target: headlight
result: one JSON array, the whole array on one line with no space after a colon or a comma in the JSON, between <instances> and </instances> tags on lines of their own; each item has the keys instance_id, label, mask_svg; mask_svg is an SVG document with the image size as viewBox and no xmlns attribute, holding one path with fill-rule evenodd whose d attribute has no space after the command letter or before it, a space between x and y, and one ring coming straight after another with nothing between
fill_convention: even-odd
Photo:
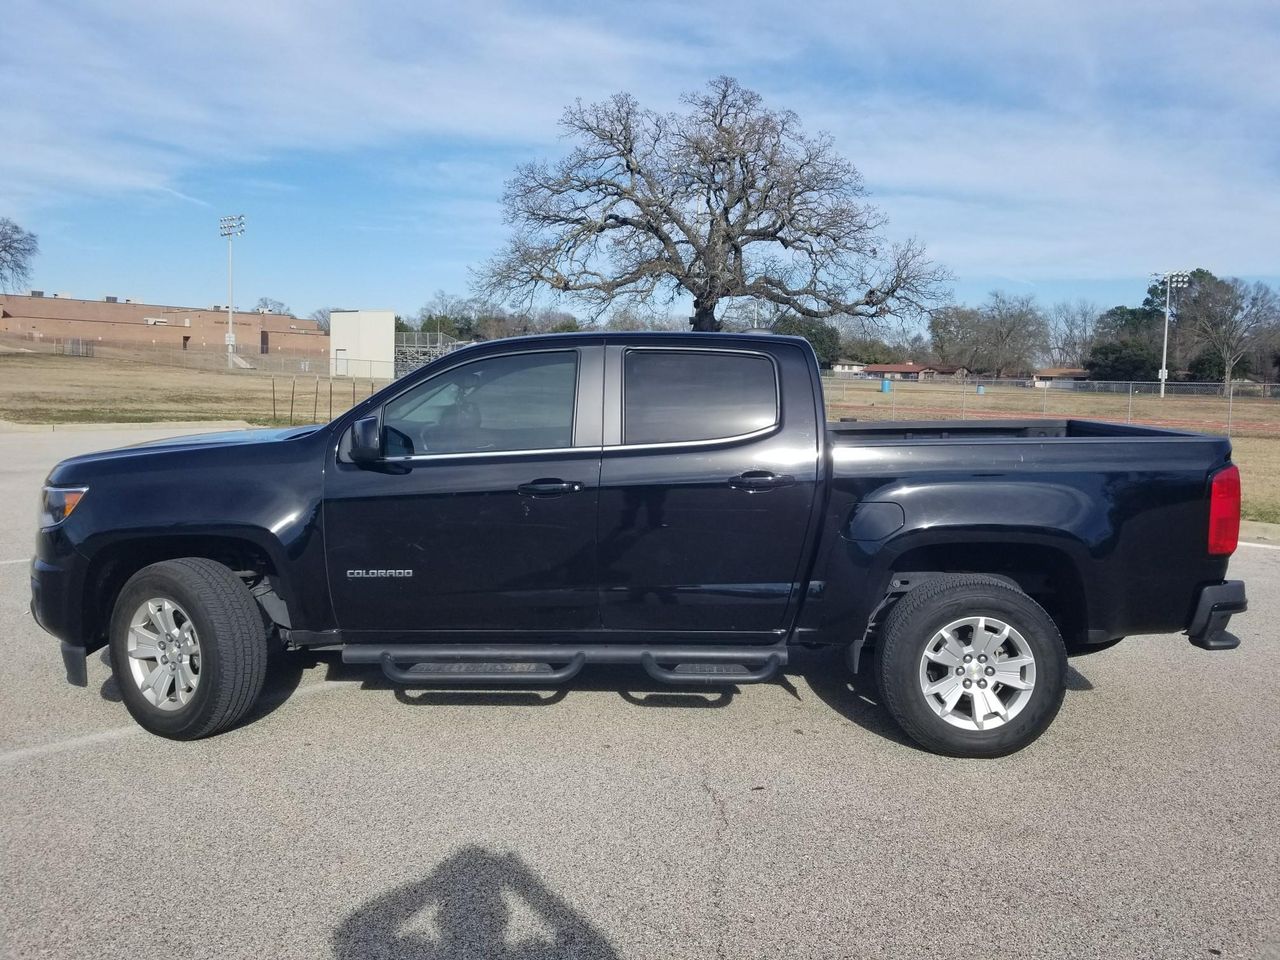
<instances>
[{"instance_id":1,"label":"headlight","mask_svg":"<svg viewBox=\"0 0 1280 960\"><path fill-rule=\"evenodd\" d=\"M40 527L56 526L72 514L87 492L88 487L71 487L45 486L42 490L40 518Z\"/></svg>"}]
</instances>

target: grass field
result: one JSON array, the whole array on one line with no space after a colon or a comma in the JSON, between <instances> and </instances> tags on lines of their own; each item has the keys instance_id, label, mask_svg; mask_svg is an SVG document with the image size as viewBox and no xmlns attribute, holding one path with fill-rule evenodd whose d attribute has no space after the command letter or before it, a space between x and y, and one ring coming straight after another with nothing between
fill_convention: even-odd
<instances>
[{"instance_id":1,"label":"grass field","mask_svg":"<svg viewBox=\"0 0 1280 960\"><path fill-rule=\"evenodd\" d=\"M1017 417L1079 418L1141 423L1227 435L1280 438L1280 400L1262 396L1258 386L1250 385L1251 394L1237 393L1230 400L1216 393L1220 386L1204 384L1170 384L1168 395L1161 399L1154 384L1133 385L1133 390L1113 393L1063 389L1037 389L1007 382L996 385L984 384L982 395L972 381L895 382L891 393L881 393L879 380L827 379L823 384L831 417L855 417L861 419L931 419Z\"/></svg>"},{"instance_id":2,"label":"grass field","mask_svg":"<svg viewBox=\"0 0 1280 960\"><path fill-rule=\"evenodd\" d=\"M41 354L0 352L0 420L23 423L136 422L187 420L241 420L264 425L316 422L332 418L386 383L381 381L225 373L147 364ZM1010 387L987 389L980 397L972 384L896 384L893 394L879 394L877 381L827 381L828 416L867 419L935 419L1049 416L1089 418L1150 423L1215 433L1226 433L1227 405L1222 397L1167 397L1094 394ZM1242 398L1233 402L1231 414L1235 459L1242 471L1247 518L1280 523L1280 399Z\"/></svg>"},{"instance_id":3,"label":"grass field","mask_svg":"<svg viewBox=\"0 0 1280 960\"><path fill-rule=\"evenodd\" d=\"M1269 438L1233 437L1233 458L1239 467L1242 475L1243 514L1246 519L1272 523L1280 523L1280 440Z\"/></svg>"},{"instance_id":4,"label":"grass field","mask_svg":"<svg viewBox=\"0 0 1280 960\"><path fill-rule=\"evenodd\" d=\"M270 376L245 373L217 372L141 363L29 353L0 353L0 420L25 423L124 422L237 419L266 426L328 421L387 382L298 375Z\"/></svg>"}]
</instances>

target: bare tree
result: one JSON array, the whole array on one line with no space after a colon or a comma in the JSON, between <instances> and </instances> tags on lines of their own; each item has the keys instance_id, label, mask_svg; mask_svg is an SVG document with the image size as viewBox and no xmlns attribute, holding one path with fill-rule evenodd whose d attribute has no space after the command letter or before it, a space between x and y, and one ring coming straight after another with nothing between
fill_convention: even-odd
<instances>
[{"instance_id":1,"label":"bare tree","mask_svg":"<svg viewBox=\"0 0 1280 960\"><path fill-rule=\"evenodd\" d=\"M784 306L768 301L752 298L738 298L727 301L718 319L720 329L733 330L771 329L778 321L795 316Z\"/></svg>"},{"instance_id":2,"label":"bare tree","mask_svg":"<svg viewBox=\"0 0 1280 960\"><path fill-rule=\"evenodd\" d=\"M997 291L992 293L982 308L983 365L997 378L1013 373L1025 372L1033 363L1036 357L1043 352L1047 336L1047 324L1043 314L1031 295L1014 296Z\"/></svg>"},{"instance_id":3,"label":"bare tree","mask_svg":"<svg viewBox=\"0 0 1280 960\"><path fill-rule=\"evenodd\" d=\"M655 308L647 304L636 304L624 303L609 313L604 326L606 330L625 331L658 330L671 331L683 329L687 323L687 319Z\"/></svg>"},{"instance_id":4,"label":"bare tree","mask_svg":"<svg viewBox=\"0 0 1280 960\"><path fill-rule=\"evenodd\" d=\"M1047 352L1050 363L1056 366L1072 368L1083 368L1096 336L1096 323L1101 311L1096 305L1084 300L1078 300L1074 302L1063 301L1051 306L1046 318Z\"/></svg>"},{"instance_id":5,"label":"bare tree","mask_svg":"<svg viewBox=\"0 0 1280 960\"><path fill-rule=\"evenodd\" d=\"M795 113L766 109L759 95L722 76L701 91L684 96L685 113L664 115L644 108L630 95L620 94L596 105L577 103L565 111L560 126L576 145L559 163L536 162L520 166L505 190L504 205L514 236L478 277L479 290L490 296L529 306L541 290L577 299L599 314L615 303L687 295L693 299L693 329L719 330L718 305L737 296L761 299L813 320L857 317L865 325L887 315L915 311L935 301L946 278L913 239L890 246L882 236L885 215L864 201L866 190L855 166L837 154L829 135L806 136Z\"/></svg>"},{"instance_id":6,"label":"bare tree","mask_svg":"<svg viewBox=\"0 0 1280 960\"><path fill-rule=\"evenodd\" d=\"M605 320L604 328L611 331L641 331L649 329L647 314L628 305L624 305L612 311Z\"/></svg>"},{"instance_id":7,"label":"bare tree","mask_svg":"<svg viewBox=\"0 0 1280 960\"><path fill-rule=\"evenodd\" d=\"M31 262L39 251L38 237L7 218L0 218L0 288L5 290L25 284L29 280Z\"/></svg>"},{"instance_id":8,"label":"bare tree","mask_svg":"<svg viewBox=\"0 0 1280 960\"><path fill-rule=\"evenodd\" d=\"M330 329L331 314L335 308L321 308L314 311L309 315L309 319L315 322L321 331L328 333Z\"/></svg>"},{"instance_id":9,"label":"bare tree","mask_svg":"<svg viewBox=\"0 0 1280 960\"><path fill-rule=\"evenodd\" d=\"M255 306L255 310L260 311L265 311L274 314L287 315L292 316L292 312L291 308L281 301L267 297L260 297Z\"/></svg>"},{"instance_id":10,"label":"bare tree","mask_svg":"<svg viewBox=\"0 0 1280 960\"><path fill-rule=\"evenodd\" d=\"M1222 361L1224 387L1230 384L1234 367L1247 352L1254 341L1273 332L1280 321L1280 301L1273 290L1261 282L1251 284L1236 278L1219 279L1209 276L1194 283L1189 297L1180 311L1183 322L1188 324L1193 338L1200 346L1209 350Z\"/></svg>"},{"instance_id":11,"label":"bare tree","mask_svg":"<svg viewBox=\"0 0 1280 960\"><path fill-rule=\"evenodd\" d=\"M984 317L982 311L973 308L949 305L931 312L928 325L932 353L939 363L965 367L973 372L980 369L984 344Z\"/></svg>"}]
</instances>

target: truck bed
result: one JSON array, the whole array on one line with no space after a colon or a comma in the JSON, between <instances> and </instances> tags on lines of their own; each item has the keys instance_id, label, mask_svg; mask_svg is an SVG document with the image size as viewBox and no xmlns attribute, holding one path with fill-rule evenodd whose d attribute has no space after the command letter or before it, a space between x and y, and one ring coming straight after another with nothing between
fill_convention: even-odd
<instances>
[{"instance_id":1,"label":"truck bed","mask_svg":"<svg viewBox=\"0 0 1280 960\"><path fill-rule=\"evenodd\" d=\"M1230 463L1230 441L1224 437L1088 420L1030 418L974 421L845 421L827 424L831 479L827 509L828 525L856 549L831 549L831 566L815 578L827 582L871 585L859 598L879 590L890 564L895 570L970 569L1009 575L1044 564L1078 578L1068 597L1037 596L1043 604L1067 611L1065 632L1097 644L1126 634L1171 632L1187 625L1201 586L1223 581L1228 558L1207 553L1209 482L1214 473ZM827 622L868 617L868 610L833 610L851 590L809 605L808 612L825 604ZM1056 576L1059 586L1072 578Z\"/></svg>"}]
</instances>

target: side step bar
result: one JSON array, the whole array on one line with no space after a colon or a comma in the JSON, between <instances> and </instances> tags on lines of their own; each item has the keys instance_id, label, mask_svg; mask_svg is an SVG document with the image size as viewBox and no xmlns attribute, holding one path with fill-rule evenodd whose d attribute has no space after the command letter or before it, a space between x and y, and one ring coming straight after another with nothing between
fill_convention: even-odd
<instances>
[{"instance_id":1,"label":"side step bar","mask_svg":"<svg viewBox=\"0 0 1280 960\"><path fill-rule=\"evenodd\" d=\"M563 682L577 675L586 663L639 664L653 680L672 684L706 686L762 682L771 679L789 660L786 646L724 646L603 644L347 644L341 652L344 664L378 664L390 681L405 685L426 685L475 683L498 684L542 684Z\"/></svg>"}]
</instances>

